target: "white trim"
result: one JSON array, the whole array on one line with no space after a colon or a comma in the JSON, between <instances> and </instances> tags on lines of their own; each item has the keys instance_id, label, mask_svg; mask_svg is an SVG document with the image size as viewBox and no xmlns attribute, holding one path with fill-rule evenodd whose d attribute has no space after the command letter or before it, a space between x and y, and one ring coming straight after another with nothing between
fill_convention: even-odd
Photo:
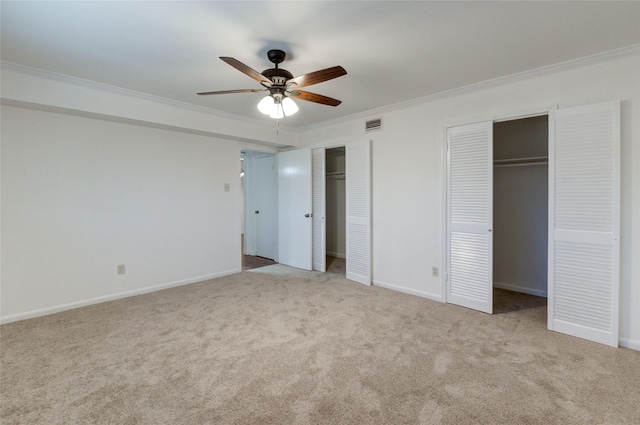
<instances>
[{"instance_id":1,"label":"white trim","mask_svg":"<svg viewBox=\"0 0 640 425\"><path fill-rule=\"evenodd\" d=\"M196 283L229 275L240 273L242 269L233 269L227 271L180 280L118 293L114 294L97 297L84 300L31 311L7 316L0 318L0 324L8 323L33 318L52 314L91 305L120 299L171 288Z\"/></svg>"},{"instance_id":2,"label":"white trim","mask_svg":"<svg viewBox=\"0 0 640 425\"><path fill-rule=\"evenodd\" d=\"M385 106L302 127L290 127L285 124L279 126L284 130L299 134L315 129L359 119L370 119L388 112L400 110L446 98L500 86L504 84L522 81L555 73L593 65L617 58L631 57L640 54L640 43L621 48L525 71L480 82L425 96L408 101ZM1 68L53 81L57 81L84 87L170 105L184 109L203 112L225 118L240 120L244 123L249 121L262 125L266 125L262 121L192 104L109 85L53 72L4 61L0 61Z\"/></svg>"},{"instance_id":3,"label":"white trim","mask_svg":"<svg viewBox=\"0 0 640 425\"><path fill-rule=\"evenodd\" d=\"M383 282L377 280L373 280L373 285L376 286L404 293L411 295L417 296L435 301L441 302L445 302L443 297L439 295L400 286Z\"/></svg>"},{"instance_id":4,"label":"white trim","mask_svg":"<svg viewBox=\"0 0 640 425\"><path fill-rule=\"evenodd\" d=\"M495 289L496 288L503 289L515 292L523 293L527 294L547 298L547 291L537 289L533 288L523 287L518 285L510 284L499 282L494 281L493 285Z\"/></svg>"},{"instance_id":5,"label":"white trim","mask_svg":"<svg viewBox=\"0 0 640 425\"><path fill-rule=\"evenodd\" d=\"M622 347L634 350L640 351L640 340L636 340L628 338L619 338L619 346Z\"/></svg>"},{"instance_id":6,"label":"white trim","mask_svg":"<svg viewBox=\"0 0 640 425\"><path fill-rule=\"evenodd\" d=\"M547 227L547 288L547 330L553 330L555 303L554 293L555 287L554 279L555 261L554 251L555 225L555 183L555 130L556 114L558 109L557 105L549 111L548 120L548 157L547 176L548 180L547 195L548 203L547 216L548 220Z\"/></svg>"},{"instance_id":7,"label":"white trim","mask_svg":"<svg viewBox=\"0 0 640 425\"><path fill-rule=\"evenodd\" d=\"M444 174L441 179L442 187L442 206L443 210L442 221L442 259L443 263L440 266L441 276L441 296L442 302L448 303L448 299L447 295L449 270L448 268L449 260L449 242L448 238L449 230L449 193L448 189L449 185L449 154L447 133L449 126L444 126L442 133L441 168Z\"/></svg>"}]
</instances>

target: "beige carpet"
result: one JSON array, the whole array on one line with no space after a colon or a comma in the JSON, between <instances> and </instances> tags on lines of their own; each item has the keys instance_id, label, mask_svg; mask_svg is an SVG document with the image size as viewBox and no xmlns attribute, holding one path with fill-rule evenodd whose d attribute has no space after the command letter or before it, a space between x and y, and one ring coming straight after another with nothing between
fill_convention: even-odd
<instances>
[{"instance_id":1,"label":"beige carpet","mask_svg":"<svg viewBox=\"0 0 640 425\"><path fill-rule=\"evenodd\" d=\"M521 310L512 301L504 301L501 314L489 315L376 287L368 287L346 281L341 274L305 272L278 265L236 275L1 326L1 368L2 424L493 424L640 424L640 352L607 347L545 330L545 307L531 303Z\"/></svg>"}]
</instances>

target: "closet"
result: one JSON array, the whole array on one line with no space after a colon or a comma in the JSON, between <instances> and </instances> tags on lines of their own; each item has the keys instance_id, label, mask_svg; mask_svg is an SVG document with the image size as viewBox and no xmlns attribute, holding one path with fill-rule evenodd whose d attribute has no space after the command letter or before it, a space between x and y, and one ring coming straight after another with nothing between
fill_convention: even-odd
<instances>
[{"instance_id":1,"label":"closet","mask_svg":"<svg viewBox=\"0 0 640 425\"><path fill-rule=\"evenodd\" d=\"M547 298L548 216L548 115L498 122L493 123L493 287L539 296Z\"/></svg>"},{"instance_id":2,"label":"closet","mask_svg":"<svg viewBox=\"0 0 640 425\"><path fill-rule=\"evenodd\" d=\"M326 216L326 253L327 257L334 257L340 259L346 259L346 206L345 147L337 147L339 148L326 149ZM326 263L329 265L330 261Z\"/></svg>"},{"instance_id":3,"label":"closet","mask_svg":"<svg viewBox=\"0 0 640 425\"><path fill-rule=\"evenodd\" d=\"M372 278L371 255L371 140L361 140L349 143L345 146L330 149L316 148L311 151L312 169L310 174L314 177L310 183L312 190L312 268L321 272L330 271L337 273L344 273L347 279L367 285L371 285ZM327 263L328 258L332 260L332 264Z\"/></svg>"},{"instance_id":4,"label":"closet","mask_svg":"<svg viewBox=\"0 0 640 425\"><path fill-rule=\"evenodd\" d=\"M552 109L545 114L537 114L532 118L508 121L486 121L446 127L446 260L445 281L447 302L492 314L494 285L518 291L547 296L547 329L614 346L618 344L620 254L620 101ZM545 235L547 239L546 268L544 258Z\"/></svg>"}]
</instances>

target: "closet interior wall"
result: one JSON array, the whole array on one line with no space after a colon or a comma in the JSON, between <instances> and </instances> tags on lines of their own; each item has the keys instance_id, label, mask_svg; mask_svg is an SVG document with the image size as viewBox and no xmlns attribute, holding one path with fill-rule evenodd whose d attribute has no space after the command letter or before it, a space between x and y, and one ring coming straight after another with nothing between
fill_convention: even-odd
<instances>
[{"instance_id":1,"label":"closet interior wall","mask_svg":"<svg viewBox=\"0 0 640 425\"><path fill-rule=\"evenodd\" d=\"M546 297L547 293L548 212L548 115L493 123L494 178L493 231L493 269L494 287Z\"/></svg>"},{"instance_id":2,"label":"closet interior wall","mask_svg":"<svg viewBox=\"0 0 640 425\"><path fill-rule=\"evenodd\" d=\"M326 249L327 255L339 258L346 258L346 208L345 163L345 147L341 147L326 150Z\"/></svg>"}]
</instances>

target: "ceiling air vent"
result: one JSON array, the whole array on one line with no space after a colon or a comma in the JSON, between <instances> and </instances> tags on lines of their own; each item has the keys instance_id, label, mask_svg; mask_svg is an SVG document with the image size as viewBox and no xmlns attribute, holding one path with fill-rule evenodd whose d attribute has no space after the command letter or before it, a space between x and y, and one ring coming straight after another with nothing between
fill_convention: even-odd
<instances>
[{"instance_id":1,"label":"ceiling air vent","mask_svg":"<svg viewBox=\"0 0 640 425\"><path fill-rule=\"evenodd\" d=\"M365 132L368 132L382 130L382 118L376 118L378 119L373 119L365 122Z\"/></svg>"}]
</instances>

